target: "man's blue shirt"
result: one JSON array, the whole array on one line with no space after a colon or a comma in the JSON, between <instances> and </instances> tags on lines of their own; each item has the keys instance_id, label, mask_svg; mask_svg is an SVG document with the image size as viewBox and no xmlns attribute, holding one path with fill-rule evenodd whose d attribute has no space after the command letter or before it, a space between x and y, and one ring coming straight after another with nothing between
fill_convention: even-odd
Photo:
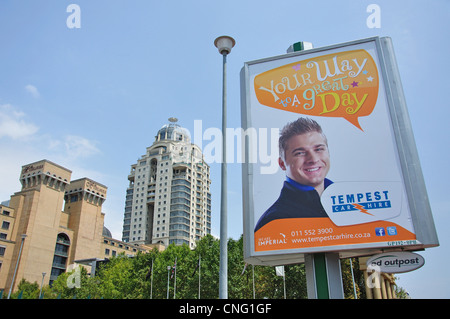
<instances>
[{"instance_id":1,"label":"man's blue shirt","mask_svg":"<svg viewBox=\"0 0 450 319\"><path fill-rule=\"evenodd\" d=\"M320 197L315 188L310 186L301 184L288 177L287 177L279 196L277 200L260 218L255 228L255 232L262 227L273 220L285 218L305 218L328 217L320 201ZM326 188L333 183L330 179L324 179L324 187Z\"/></svg>"},{"instance_id":2,"label":"man's blue shirt","mask_svg":"<svg viewBox=\"0 0 450 319\"><path fill-rule=\"evenodd\" d=\"M298 189L302 191L308 191L315 190L314 187L306 185L301 184L290 178L286 176L286 181ZM333 183L332 181L326 178L324 180L324 189L328 188L327 187Z\"/></svg>"}]
</instances>

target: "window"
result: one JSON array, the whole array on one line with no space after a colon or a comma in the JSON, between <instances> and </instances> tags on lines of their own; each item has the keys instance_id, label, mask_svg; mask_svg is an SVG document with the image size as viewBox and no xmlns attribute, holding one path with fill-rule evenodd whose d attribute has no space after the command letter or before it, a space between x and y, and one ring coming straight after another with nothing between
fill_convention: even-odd
<instances>
[{"instance_id":1,"label":"window","mask_svg":"<svg viewBox=\"0 0 450 319\"><path fill-rule=\"evenodd\" d=\"M57 236L52 266L50 278L50 287L53 283L60 274L65 272L68 256L70 244L70 239L67 235L63 233L59 233Z\"/></svg>"},{"instance_id":2,"label":"window","mask_svg":"<svg viewBox=\"0 0 450 319\"><path fill-rule=\"evenodd\" d=\"M4 256L6 248L7 247L1 246L0 247L0 256Z\"/></svg>"},{"instance_id":3,"label":"window","mask_svg":"<svg viewBox=\"0 0 450 319\"><path fill-rule=\"evenodd\" d=\"M3 221L2 223L2 227L1 227L2 229L7 230L9 229L10 223L6 221Z\"/></svg>"}]
</instances>

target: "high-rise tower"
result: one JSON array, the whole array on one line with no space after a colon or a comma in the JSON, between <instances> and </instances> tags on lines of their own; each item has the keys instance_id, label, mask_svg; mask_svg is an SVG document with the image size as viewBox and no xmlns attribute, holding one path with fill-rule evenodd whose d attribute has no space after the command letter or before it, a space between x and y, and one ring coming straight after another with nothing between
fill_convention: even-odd
<instances>
[{"instance_id":1,"label":"high-rise tower","mask_svg":"<svg viewBox=\"0 0 450 319\"><path fill-rule=\"evenodd\" d=\"M210 170L209 165L205 162L200 148L190 142L190 135L188 131L177 124L177 119L169 118L170 123L165 125L158 131L153 144L147 148L146 154L139 159L136 164L131 165L131 171L128 177L129 185L126 195L122 241L127 242L141 244L161 243L167 246L172 243L179 245L188 244L190 248L194 248L196 241L211 232L211 215Z\"/></svg>"}]
</instances>

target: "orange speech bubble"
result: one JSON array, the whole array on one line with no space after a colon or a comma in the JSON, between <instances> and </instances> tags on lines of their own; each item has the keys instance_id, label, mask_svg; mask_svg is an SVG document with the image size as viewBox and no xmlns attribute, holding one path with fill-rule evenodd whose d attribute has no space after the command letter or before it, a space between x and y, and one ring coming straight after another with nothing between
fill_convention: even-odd
<instances>
[{"instance_id":1,"label":"orange speech bubble","mask_svg":"<svg viewBox=\"0 0 450 319\"><path fill-rule=\"evenodd\" d=\"M261 104L281 110L313 116L334 117L340 117L344 118L357 127L362 130L358 120L359 117L371 115L377 101L379 86L379 78L376 64L370 54L365 50L346 51L317 57L292 63L267 71L256 76L254 80L255 95Z\"/></svg>"}]
</instances>

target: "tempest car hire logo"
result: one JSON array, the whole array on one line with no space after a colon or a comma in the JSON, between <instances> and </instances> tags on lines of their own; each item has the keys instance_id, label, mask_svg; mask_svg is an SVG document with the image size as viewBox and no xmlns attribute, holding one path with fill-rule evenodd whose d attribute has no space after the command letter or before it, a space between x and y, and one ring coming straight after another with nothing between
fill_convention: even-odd
<instances>
[{"instance_id":1,"label":"tempest car hire logo","mask_svg":"<svg viewBox=\"0 0 450 319\"><path fill-rule=\"evenodd\" d=\"M389 208L391 207L391 203L389 199L389 190L380 191L361 193L330 196L333 204L332 209L332 213L340 212L351 211L355 211L374 216L369 210L376 209Z\"/></svg>"},{"instance_id":2,"label":"tempest car hire logo","mask_svg":"<svg viewBox=\"0 0 450 319\"><path fill-rule=\"evenodd\" d=\"M401 214L403 197L401 187L401 183L388 181L389 182L336 182L326 188L321 197L321 202L328 216L333 222L337 226L351 225L391 219Z\"/></svg>"}]
</instances>

